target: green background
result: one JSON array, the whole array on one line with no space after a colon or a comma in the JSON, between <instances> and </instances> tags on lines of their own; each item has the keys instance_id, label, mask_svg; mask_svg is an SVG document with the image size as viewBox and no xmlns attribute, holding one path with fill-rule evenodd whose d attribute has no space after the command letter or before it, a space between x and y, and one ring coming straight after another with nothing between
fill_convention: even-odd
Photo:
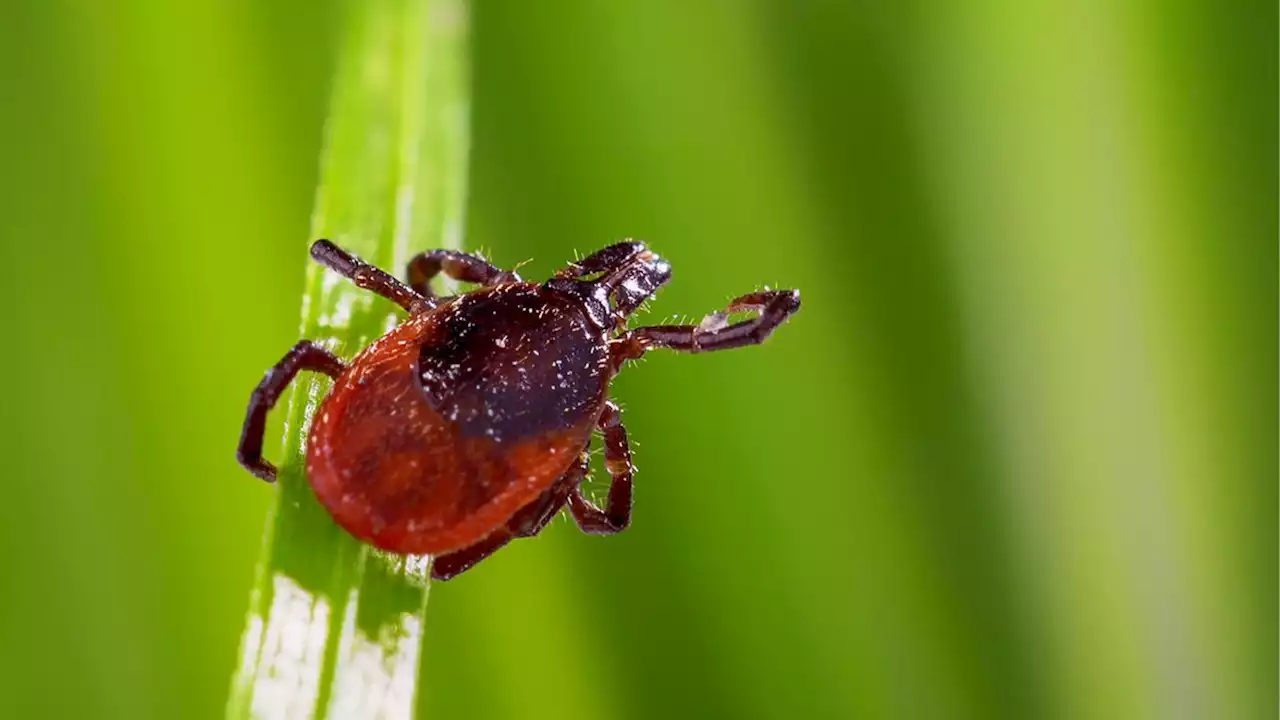
<instances>
[{"instance_id":1,"label":"green background","mask_svg":"<svg viewBox=\"0 0 1280 720\"><path fill-rule=\"evenodd\" d=\"M584 538L565 520L430 593L422 700L430 717L951 717L1254 718L1274 715L1277 677L1276 4L1141 1L909 3L576 1L555 3L479 2L475 18L474 164L468 245L540 278L574 255L627 236L644 239L673 263L676 277L651 308L651 320L700 315L761 284L802 288L806 309L762 348L698 357L653 354L616 383L640 468L635 525L618 538ZM296 338L308 222L327 93L345 7L339 3L17 1L0 4L0 300L8 312L0 418L5 465L0 544L9 568L0 579L0 717L221 717L272 490L236 467L232 452L249 389Z\"/></svg>"}]
</instances>

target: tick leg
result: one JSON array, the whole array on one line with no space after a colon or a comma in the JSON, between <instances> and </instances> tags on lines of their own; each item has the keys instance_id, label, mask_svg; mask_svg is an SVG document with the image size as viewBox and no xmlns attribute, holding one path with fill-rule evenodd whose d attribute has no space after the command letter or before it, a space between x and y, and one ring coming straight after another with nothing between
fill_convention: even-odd
<instances>
[{"instance_id":1,"label":"tick leg","mask_svg":"<svg viewBox=\"0 0 1280 720\"><path fill-rule=\"evenodd\" d=\"M762 343L778 326L800 309L800 296L798 290L774 290L747 294L736 299L724 310L708 315L697 325L671 325L640 327L627 333L614 342L612 349L615 364L639 357L649 349L659 347L694 353L729 349ZM736 312L756 312L756 317L731 324L727 320L728 315Z\"/></svg>"},{"instance_id":2,"label":"tick leg","mask_svg":"<svg viewBox=\"0 0 1280 720\"><path fill-rule=\"evenodd\" d=\"M424 252L416 256L408 263L407 272L409 284L415 292L428 299L436 297L429 285L430 281L442 271L449 277L459 281L479 284L485 286L521 282L519 275L513 271L504 271L492 265L480 256L451 250L438 249Z\"/></svg>"},{"instance_id":3,"label":"tick leg","mask_svg":"<svg viewBox=\"0 0 1280 720\"><path fill-rule=\"evenodd\" d=\"M585 454L564 476L532 503L518 511L505 525L477 544L437 557L432 566L432 576L434 580L445 581L469 569L514 539L537 535L564 506L572 489L576 488L588 470L587 458Z\"/></svg>"},{"instance_id":4,"label":"tick leg","mask_svg":"<svg viewBox=\"0 0 1280 720\"><path fill-rule=\"evenodd\" d=\"M599 423L604 435L605 456L606 466L612 478L606 507L601 510L583 495L579 482L573 483L568 500L571 513L582 531L591 534L615 534L627 528L631 522L632 509L634 468L625 429L620 420L620 410L611 400L606 406Z\"/></svg>"},{"instance_id":5,"label":"tick leg","mask_svg":"<svg viewBox=\"0 0 1280 720\"><path fill-rule=\"evenodd\" d=\"M565 501L563 492L555 499L551 494L560 486L559 482L530 505L522 509L504 525L479 542L459 550L439 556L433 561L431 575L433 580L446 581L471 568L516 538L532 536L542 529L563 505Z\"/></svg>"},{"instance_id":6,"label":"tick leg","mask_svg":"<svg viewBox=\"0 0 1280 720\"><path fill-rule=\"evenodd\" d=\"M554 485L541 496L538 501L517 513L508 524L517 537L532 537L540 533L565 505L573 489L577 487L589 471L589 457L584 453L578 462Z\"/></svg>"},{"instance_id":7,"label":"tick leg","mask_svg":"<svg viewBox=\"0 0 1280 720\"><path fill-rule=\"evenodd\" d=\"M320 263L349 279L359 287L376 293L395 303L413 315L431 309L434 305L430 298L421 295L388 273L374 266L369 264L326 239L320 239L313 244L310 251L311 256Z\"/></svg>"},{"instance_id":8,"label":"tick leg","mask_svg":"<svg viewBox=\"0 0 1280 720\"><path fill-rule=\"evenodd\" d=\"M256 476L267 482L275 482L277 474L276 467L262 458L262 451L267 413L277 402L284 390L301 370L320 372L335 378L345 369L344 363L327 350L307 340L302 340L295 345L278 363L269 370L251 395L237 451L237 460Z\"/></svg>"},{"instance_id":9,"label":"tick leg","mask_svg":"<svg viewBox=\"0 0 1280 720\"><path fill-rule=\"evenodd\" d=\"M478 543L453 552L436 557L432 563L431 576L433 580L446 581L471 568L510 542L515 536L507 526L502 526Z\"/></svg>"}]
</instances>

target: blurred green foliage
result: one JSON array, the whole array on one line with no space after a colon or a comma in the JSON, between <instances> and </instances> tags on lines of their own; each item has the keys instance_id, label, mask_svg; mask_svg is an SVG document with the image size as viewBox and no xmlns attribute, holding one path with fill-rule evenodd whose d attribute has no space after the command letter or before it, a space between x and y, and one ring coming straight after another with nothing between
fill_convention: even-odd
<instances>
[{"instance_id":1,"label":"blurred green foliage","mask_svg":"<svg viewBox=\"0 0 1280 720\"><path fill-rule=\"evenodd\" d=\"M697 357L654 354L617 382L640 467L635 525L619 538L585 538L563 521L432 592L423 675L425 717L1264 717L1275 713L1277 620L1276 5L1195 1L899 3L574 1L476 3L473 185L467 244L538 278L574 254L631 235L672 260L676 276L648 317L697 316L762 283L802 288L806 309L764 348ZM272 491L235 466L232 452L247 395L265 367L296 340L308 218L342 3L16 1L0 5L0 246L6 270L0 297L9 314L0 417L6 466L0 544L10 562L1 587L2 717L220 717Z\"/></svg>"}]
</instances>

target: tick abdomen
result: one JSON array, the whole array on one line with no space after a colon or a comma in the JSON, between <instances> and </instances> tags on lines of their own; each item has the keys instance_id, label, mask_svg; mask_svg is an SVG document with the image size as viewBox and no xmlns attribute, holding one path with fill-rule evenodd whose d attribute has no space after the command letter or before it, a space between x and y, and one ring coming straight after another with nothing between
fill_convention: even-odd
<instances>
[{"instance_id":1,"label":"tick abdomen","mask_svg":"<svg viewBox=\"0 0 1280 720\"><path fill-rule=\"evenodd\" d=\"M444 553L476 542L555 482L581 454L601 408L608 382L607 349L575 307L540 310L558 300L534 284L518 284L464 296L429 313L412 317L358 355L317 411L308 447L308 474L320 500L349 532L384 549L413 553Z\"/></svg>"}]
</instances>

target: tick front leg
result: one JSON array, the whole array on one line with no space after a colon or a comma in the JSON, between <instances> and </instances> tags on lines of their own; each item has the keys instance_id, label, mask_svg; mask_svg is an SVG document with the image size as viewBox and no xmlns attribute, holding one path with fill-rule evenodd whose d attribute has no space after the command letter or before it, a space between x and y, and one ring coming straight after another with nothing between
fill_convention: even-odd
<instances>
[{"instance_id":1,"label":"tick front leg","mask_svg":"<svg viewBox=\"0 0 1280 720\"><path fill-rule=\"evenodd\" d=\"M582 531L591 534L615 534L627 528L631 522L633 499L633 480L634 468L625 429L620 420L620 410L611 400L606 405L598 426L603 430L606 466L612 480L605 509L599 508L584 496L579 482L573 484L568 500L571 513Z\"/></svg>"},{"instance_id":2,"label":"tick front leg","mask_svg":"<svg viewBox=\"0 0 1280 720\"><path fill-rule=\"evenodd\" d=\"M267 413L275 405L285 389L302 369L320 372L335 378L346 368L342 361L327 350L304 339L298 343L273 367L269 370L251 395L237 451L237 460L256 476L267 482L275 482L277 474L276 467L262 458L262 451Z\"/></svg>"},{"instance_id":3,"label":"tick front leg","mask_svg":"<svg viewBox=\"0 0 1280 720\"><path fill-rule=\"evenodd\" d=\"M726 309L706 316L698 325L670 325L641 327L631 331L615 341L613 349L615 363L640 357L649 349L657 347L695 353L729 349L762 343L780 325L801 308L799 290L774 290L747 294L732 301ZM756 317L730 324L727 319L729 315L737 312L756 312Z\"/></svg>"},{"instance_id":4,"label":"tick front leg","mask_svg":"<svg viewBox=\"0 0 1280 720\"><path fill-rule=\"evenodd\" d=\"M407 272L409 283L413 290L425 298L432 299L436 297L430 286L430 281L442 271L449 277L459 281L479 284L485 286L522 282L521 277L516 272L502 270L492 265L480 256L451 250L438 249L424 252L416 256L408 263Z\"/></svg>"},{"instance_id":5,"label":"tick front leg","mask_svg":"<svg viewBox=\"0 0 1280 720\"><path fill-rule=\"evenodd\" d=\"M388 273L374 266L369 264L326 239L320 239L313 244L310 251L311 256L320 263L349 279L359 287L376 293L395 303L410 313L415 314L430 310L434 305L431 299L419 294Z\"/></svg>"}]
</instances>

